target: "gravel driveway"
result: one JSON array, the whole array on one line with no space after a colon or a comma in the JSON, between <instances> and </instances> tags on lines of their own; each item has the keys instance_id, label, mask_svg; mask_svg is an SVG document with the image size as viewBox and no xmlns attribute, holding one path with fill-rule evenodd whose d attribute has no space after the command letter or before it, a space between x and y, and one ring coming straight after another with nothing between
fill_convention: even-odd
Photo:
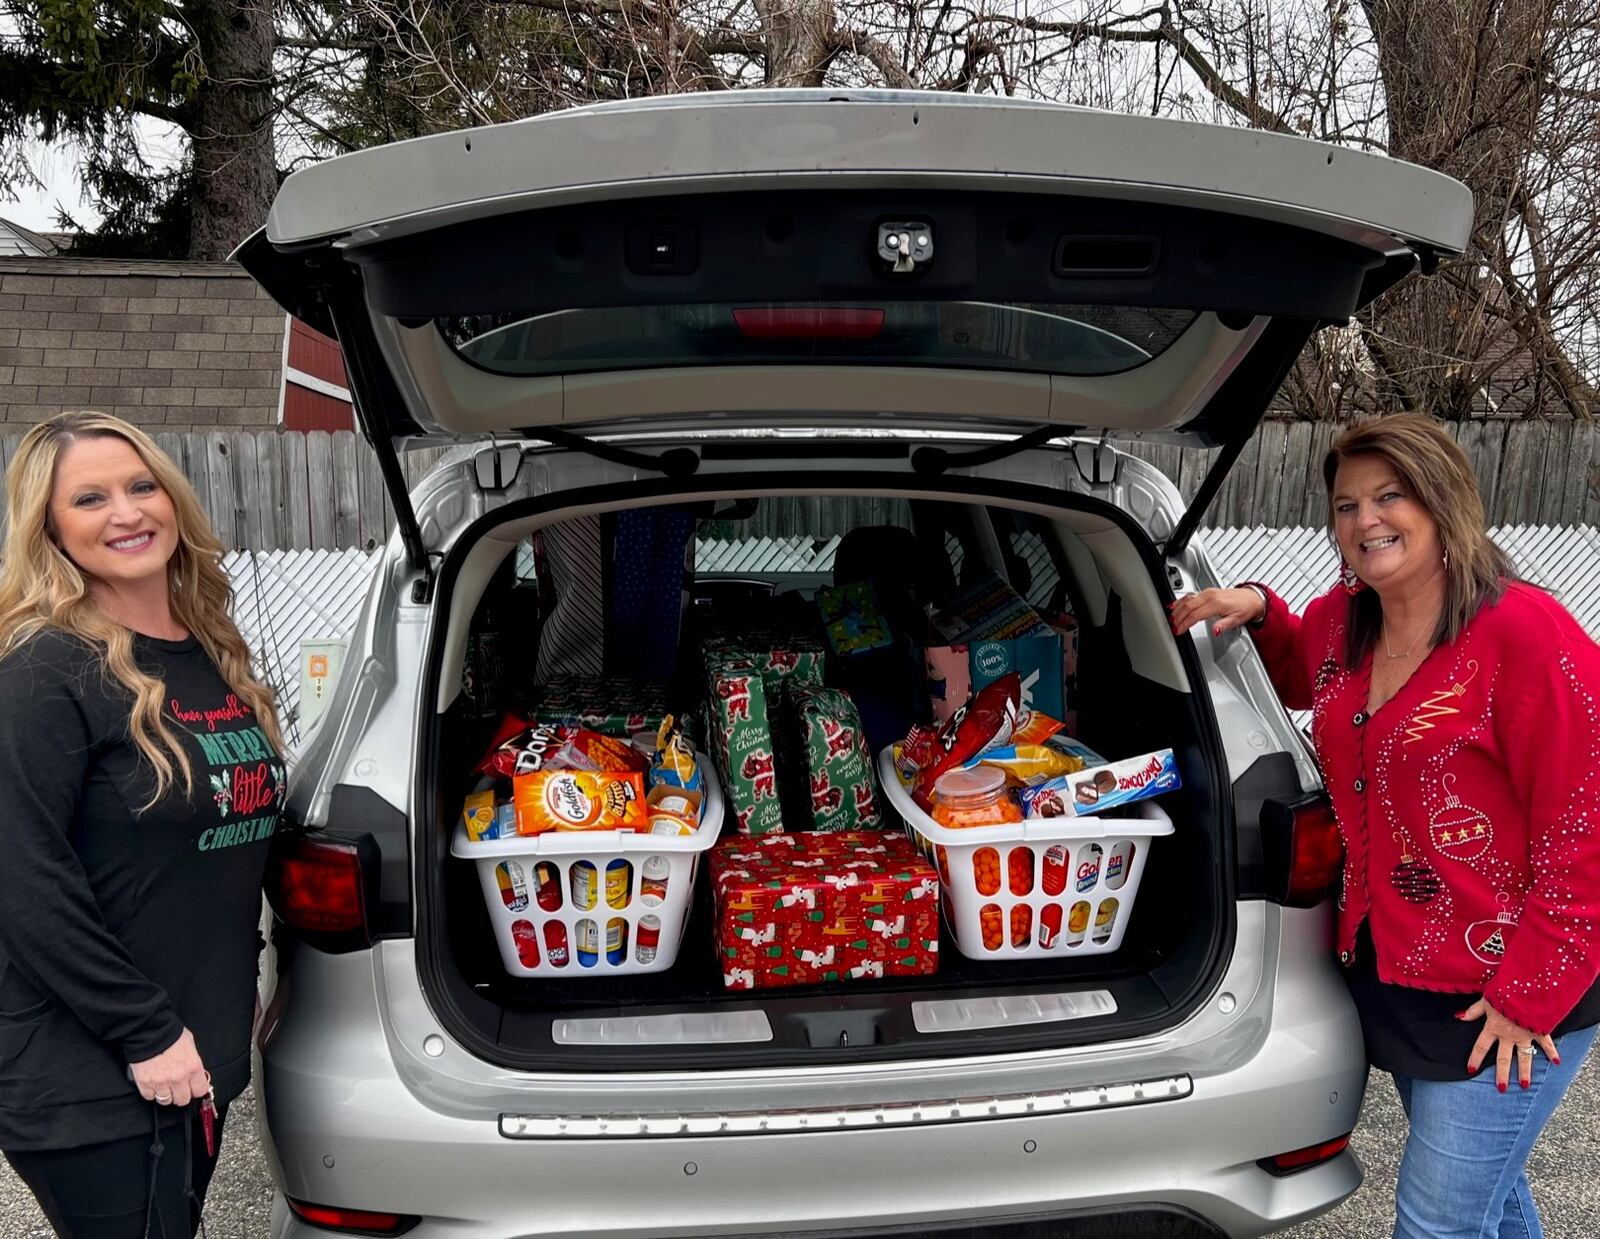
<instances>
[{"instance_id":1,"label":"gravel driveway","mask_svg":"<svg viewBox=\"0 0 1600 1239\"><path fill-rule=\"evenodd\" d=\"M1591 1239L1600 1233L1600 1068L1592 1056L1552 1121L1527 1168L1548 1239ZM1368 1176L1362 1188L1336 1211L1285 1233L1292 1239L1386 1239L1392 1223L1391 1189L1397 1167L1404 1124L1395 1093L1386 1076L1377 1076L1368 1091L1354 1143ZM230 1112L222 1156L208 1201L206 1224L211 1239L263 1239L267 1234L272 1192L257 1139L254 1100L247 1092ZM50 1239L51 1233L26 1190L0 1163L0 1239Z\"/></svg>"}]
</instances>

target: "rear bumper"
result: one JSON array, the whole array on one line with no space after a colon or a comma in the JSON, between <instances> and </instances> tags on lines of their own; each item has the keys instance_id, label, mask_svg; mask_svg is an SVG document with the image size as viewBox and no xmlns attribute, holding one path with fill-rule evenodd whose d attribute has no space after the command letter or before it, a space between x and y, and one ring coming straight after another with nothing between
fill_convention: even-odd
<instances>
[{"instance_id":1,"label":"rear bumper","mask_svg":"<svg viewBox=\"0 0 1600 1239\"><path fill-rule=\"evenodd\" d=\"M1360 1185L1360 1169L1348 1153L1325 1165L1282 1179L1224 1155L1262 1115L1263 1098L1236 1097L1187 1100L1125 1111L880 1132L625 1142L513 1142L499 1138L492 1123L446 1134L425 1129L360 1143L381 1161L361 1167L353 1152L290 1191L314 1201L419 1214L425 1219L412 1235L436 1239L586 1235L615 1237L873 1233L909 1225L921 1230L998 1220L1109 1213L1158 1205L1190 1213L1226 1236L1265 1234L1331 1207ZM322 1235L281 1215L273 1231L281 1239ZM1275 1098L1275 1104L1308 1104L1312 1097Z\"/></svg>"},{"instance_id":2,"label":"rear bumper","mask_svg":"<svg viewBox=\"0 0 1600 1239\"><path fill-rule=\"evenodd\" d=\"M1256 1160L1337 1137L1354 1129L1366 1077L1360 1030L1345 987L1326 956L1324 916L1283 913L1281 925L1255 925L1256 951L1237 956L1210 1011L1151 1043L1107 1046L1086 1055L959 1061L897 1083L925 1090L919 1100L1035 1092L1174 1077L1189 1081L1188 1095L1113 1108L781 1134L510 1139L500 1133L499 1113L622 1114L682 1105L686 1113L809 1105L832 1080L849 1101L868 1102L867 1077L821 1070L778 1092L759 1074L718 1083L693 1073L537 1082L466 1060L447 1042L424 1055L420 1006L414 971L348 956L305 960L289 1017L266 1043L258 1085L280 1190L312 1203L420 1216L420 1239L525 1239L581 1233L598 1237L880 1234L1062 1217L1186 1216L1225 1236L1265 1235L1332 1207L1358 1187L1361 1171L1351 1154L1285 1178L1263 1172ZM293 1220L280 1205L272 1233L280 1239L325 1235ZM1082 1233L1119 1234L1116 1221Z\"/></svg>"}]
</instances>

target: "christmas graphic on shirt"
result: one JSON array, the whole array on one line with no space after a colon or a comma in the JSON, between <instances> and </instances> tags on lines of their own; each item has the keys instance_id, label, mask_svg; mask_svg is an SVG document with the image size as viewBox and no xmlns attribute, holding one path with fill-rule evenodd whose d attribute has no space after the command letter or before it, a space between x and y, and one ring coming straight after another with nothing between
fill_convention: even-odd
<instances>
[{"instance_id":1,"label":"christmas graphic on shirt","mask_svg":"<svg viewBox=\"0 0 1600 1239\"><path fill-rule=\"evenodd\" d=\"M266 840L275 832L285 792L285 771L264 732L258 727L251 709L230 692L219 707L197 708L174 697L169 703L170 713L189 731L204 758L207 778L199 788L208 788L217 818L201 829L195 841L198 851L210 852Z\"/></svg>"}]
</instances>

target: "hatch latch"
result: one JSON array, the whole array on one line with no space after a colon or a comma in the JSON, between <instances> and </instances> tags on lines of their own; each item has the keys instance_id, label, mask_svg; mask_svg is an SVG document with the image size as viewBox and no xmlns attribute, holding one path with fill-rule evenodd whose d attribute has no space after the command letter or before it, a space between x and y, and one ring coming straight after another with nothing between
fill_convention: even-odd
<instances>
[{"instance_id":1,"label":"hatch latch","mask_svg":"<svg viewBox=\"0 0 1600 1239\"><path fill-rule=\"evenodd\" d=\"M932 226L927 222L885 221L879 223L877 231L877 256L888 265L892 274L914 274L928 265L934 257L934 242Z\"/></svg>"}]
</instances>

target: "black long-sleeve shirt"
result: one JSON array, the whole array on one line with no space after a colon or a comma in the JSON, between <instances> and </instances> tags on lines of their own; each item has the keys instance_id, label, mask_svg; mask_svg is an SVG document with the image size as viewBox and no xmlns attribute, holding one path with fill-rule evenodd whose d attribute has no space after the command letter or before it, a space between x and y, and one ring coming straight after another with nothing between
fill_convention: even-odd
<instances>
[{"instance_id":1,"label":"black long-sleeve shirt","mask_svg":"<svg viewBox=\"0 0 1600 1239\"><path fill-rule=\"evenodd\" d=\"M148 1133L151 1113L130 1079L127 1066L164 1052L189 1027L220 1103L238 1094L248 1082L261 886L269 839L278 826L285 772L250 709L235 697L197 640L173 642L135 636L133 653L141 668L166 684L164 716L190 757L194 785L186 795L181 780L147 811L155 774L128 734L130 696L104 669L97 652L67 634L47 631L0 662L0 1148L22 1151L74 1146Z\"/></svg>"}]
</instances>

